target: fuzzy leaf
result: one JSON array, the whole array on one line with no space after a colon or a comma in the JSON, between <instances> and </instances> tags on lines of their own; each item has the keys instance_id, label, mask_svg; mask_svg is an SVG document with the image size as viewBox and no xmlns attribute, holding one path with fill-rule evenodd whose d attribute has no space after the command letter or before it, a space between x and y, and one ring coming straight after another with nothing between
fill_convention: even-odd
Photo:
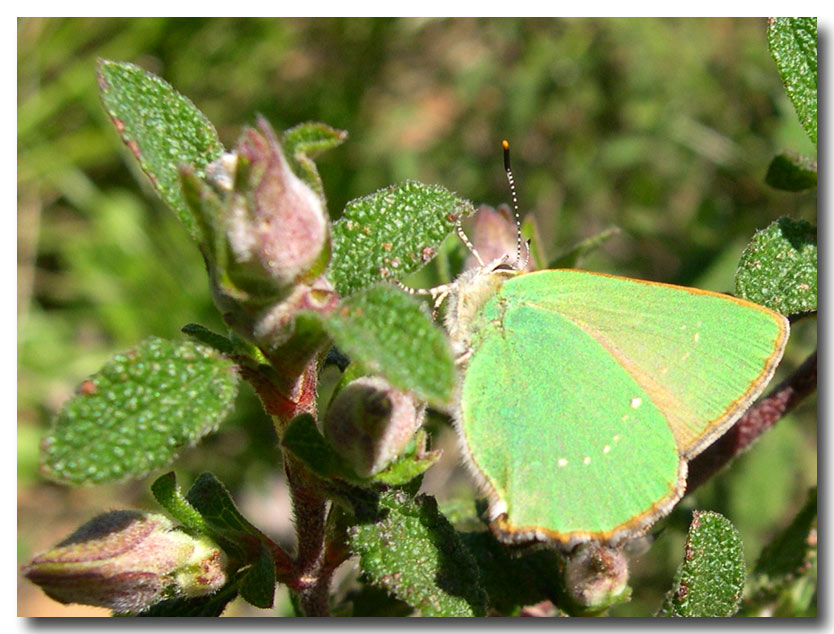
<instances>
[{"instance_id":1,"label":"fuzzy leaf","mask_svg":"<svg viewBox=\"0 0 834 634\"><path fill-rule=\"evenodd\" d=\"M736 289L739 296L787 315L816 310L817 302L817 243L816 228L808 222L782 217L755 235L743 253L736 274Z\"/></svg>"},{"instance_id":2,"label":"fuzzy leaf","mask_svg":"<svg viewBox=\"0 0 834 634\"><path fill-rule=\"evenodd\" d=\"M383 590L370 585L365 584L352 591L345 598L345 610L349 616L360 617L407 617L414 611L408 604L393 597Z\"/></svg>"},{"instance_id":3,"label":"fuzzy leaf","mask_svg":"<svg viewBox=\"0 0 834 634\"><path fill-rule=\"evenodd\" d=\"M233 343L226 337L214 332L199 324L194 323L190 323L180 328L182 332L226 355L232 355L237 352Z\"/></svg>"},{"instance_id":4,"label":"fuzzy leaf","mask_svg":"<svg viewBox=\"0 0 834 634\"><path fill-rule=\"evenodd\" d=\"M516 615L523 606L535 604L546 599L557 601L559 594L557 580L559 576L559 557L554 550L541 550L520 556L513 556L508 549L497 541L489 531L459 532L459 537L478 564L481 582L488 595L490 608L502 615Z\"/></svg>"},{"instance_id":5,"label":"fuzzy leaf","mask_svg":"<svg viewBox=\"0 0 834 634\"><path fill-rule=\"evenodd\" d=\"M180 342L151 337L126 353L118 354L97 373L82 383L76 394L61 410L50 433L42 443L42 470L48 477L69 484L97 483L141 476L172 461L182 448L193 445L204 436L215 430L232 406L237 392L238 377L231 362L212 349L192 342Z\"/></svg>"},{"instance_id":6,"label":"fuzzy leaf","mask_svg":"<svg viewBox=\"0 0 834 634\"><path fill-rule=\"evenodd\" d=\"M387 280L399 280L422 267L434 257L441 242L454 229L457 219L471 215L474 211L472 204L440 186L408 181L351 201L346 206L342 216L332 227L332 254L329 276L339 294L345 296L377 282Z\"/></svg>"},{"instance_id":7,"label":"fuzzy leaf","mask_svg":"<svg viewBox=\"0 0 834 634\"><path fill-rule=\"evenodd\" d=\"M591 253L599 248L611 238L620 232L619 227L612 226L578 243L568 251L555 258L547 267L548 269L561 268L575 268Z\"/></svg>"},{"instance_id":8,"label":"fuzzy leaf","mask_svg":"<svg viewBox=\"0 0 834 634\"><path fill-rule=\"evenodd\" d=\"M184 497L177 484L174 472L169 472L156 480L150 488L157 502L185 527L193 532L207 535L217 542L229 555L244 563L253 561L260 556L260 543L269 543L268 538L241 515L226 488L211 473L205 472L198 476L188 493Z\"/></svg>"},{"instance_id":9,"label":"fuzzy leaf","mask_svg":"<svg viewBox=\"0 0 834 634\"><path fill-rule=\"evenodd\" d=\"M287 158L294 173L300 178L320 196L325 203L324 189L322 182L313 159L324 151L336 147L345 141L347 137L347 131L335 129L323 123L309 122L296 125L283 133L281 142Z\"/></svg>"},{"instance_id":10,"label":"fuzzy leaf","mask_svg":"<svg viewBox=\"0 0 834 634\"><path fill-rule=\"evenodd\" d=\"M194 240L199 243L203 238L195 219L185 203L179 180L178 169L180 165L191 165L201 176L205 166L220 156L224 149L213 126L191 101L176 91L163 80L133 64L101 60L98 66L98 80L103 103L123 141L134 154L160 196L175 212Z\"/></svg>"},{"instance_id":11,"label":"fuzzy leaf","mask_svg":"<svg viewBox=\"0 0 834 634\"><path fill-rule=\"evenodd\" d=\"M216 617L221 615L229 603L237 597L237 583L229 583L214 594L192 598L176 598L164 600L155 604L146 610L136 615L140 617Z\"/></svg>"},{"instance_id":12,"label":"fuzzy leaf","mask_svg":"<svg viewBox=\"0 0 834 634\"><path fill-rule=\"evenodd\" d=\"M207 471L198 476L186 496L187 501L200 513L208 525L217 532L238 532L253 535L269 544L268 538L258 529L242 516L225 486L212 474Z\"/></svg>"},{"instance_id":13,"label":"fuzzy leaf","mask_svg":"<svg viewBox=\"0 0 834 634\"><path fill-rule=\"evenodd\" d=\"M444 404L450 399L454 378L452 355L445 335L432 321L416 300L393 286L380 284L364 289L344 300L337 311L326 320L325 328L338 346L352 361L360 363L369 373L383 376L396 388L412 391L420 398L434 404Z\"/></svg>"},{"instance_id":14,"label":"fuzzy leaf","mask_svg":"<svg viewBox=\"0 0 834 634\"><path fill-rule=\"evenodd\" d=\"M246 601L255 606L263 609L272 607L273 603L276 583L275 564L266 547L261 544L260 553L252 565L242 577L240 584L240 594Z\"/></svg>"},{"instance_id":15,"label":"fuzzy leaf","mask_svg":"<svg viewBox=\"0 0 834 634\"><path fill-rule=\"evenodd\" d=\"M390 594L417 609L422 616L484 616L486 597L479 583L478 570L472 557L464 547L450 524L438 511L434 498L423 496L412 499L402 491L391 490L380 496L379 507L385 515L377 522L352 526L348 531L348 544L352 553L359 556L362 573L374 585L387 590Z\"/></svg>"},{"instance_id":16,"label":"fuzzy leaf","mask_svg":"<svg viewBox=\"0 0 834 634\"><path fill-rule=\"evenodd\" d=\"M771 18L767 32L768 42L771 54L775 61L781 78L787 93L795 108L799 119L812 141L817 143L817 17L796 17L794 18Z\"/></svg>"},{"instance_id":17,"label":"fuzzy leaf","mask_svg":"<svg viewBox=\"0 0 834 634\"><path fill-rule=\"evenodd\" d=\"M400 458L391 464L387 468L373 476L371 480L392 486L401 486L411 481L423 473L436 463L442 455L442 450L437 450L428 452L424 451L427 436L425 431L419 430L410 450L405 452Z\"/></svg>"},{"instance_id":18,"label":"fuzzy leaf","mask_svg":"<svg viewBox=\"0 0 834 634\"><path fill-rule=\"evenodd\" d=\"M151 486L152 493L157 502L176 520L189 530L201 534L208 534L209 530L206 523L200 514L186 499L177 485L175 472L171 471L159 477Z\"/></svg>"},{"instance_id":19,"label":"fuzzy leaf","mask_svg":"<svg viewBox=\"0 0 834 634\"><path fill-rule=\"evenodd\" d=\"M294 418L284 431L281 440L282 446L290 451L300 460L315 474L321 478L328 480L336 478L353 483L362 482L359 478L353 474L346 462L330 445L320 433L311 414L304 413Z\"/></svg>"},{"instance_id":20,"label":"fuzzy leaf","mask_svg":"<svg viewBox=\"0 0 834 634\"><path fill-rule=\"evenodd\" d=\"M791 152L784 151L776 155L769 165L765 180L768 185L777 189L793 192L797 192L816 187L817 183L817 163L808 158Z\"/></svg>"},{"instance_id":21,"label":"fuzzy leaf","mask_svg":"<svg viewBox=\"0 0 834 634\"><path fill-rule=\"evenodd\" d=\"M664 616L702 617L708 616L721 617L732 616L737 612L744 588L745 568L741 539L733 525L720 514L708 511L695 511L686 541L684 561L678 570L674 586L666 598L662 612Z\"/></svg>"}]
</instances>

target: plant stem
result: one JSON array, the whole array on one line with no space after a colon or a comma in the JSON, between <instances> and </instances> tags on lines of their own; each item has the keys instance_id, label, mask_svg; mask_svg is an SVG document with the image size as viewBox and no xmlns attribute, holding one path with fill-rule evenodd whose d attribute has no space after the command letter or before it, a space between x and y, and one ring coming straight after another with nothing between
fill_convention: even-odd
<instances>
[{"instance_id":1,"label":"plant stem","mask_svg":"<svg viewBox=\"0 0 834 634\"><path fill-rule=\"evenodd\" d=\"M326 616L330 613L328 603L331 571L326 568L324 553L325 524L328 507L328 501L321 495L319 487L310 479L306 467L285 451L284 456L287 480L292 499L295 526L298 546L295 560L296 582L296 589L303 612L307 616Z\"/></svg>"}]
</instances>

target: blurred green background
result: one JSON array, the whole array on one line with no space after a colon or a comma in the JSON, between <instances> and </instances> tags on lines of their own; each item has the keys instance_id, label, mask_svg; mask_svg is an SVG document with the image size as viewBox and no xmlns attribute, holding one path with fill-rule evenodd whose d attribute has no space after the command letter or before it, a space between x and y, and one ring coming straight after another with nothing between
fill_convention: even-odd
<instances>
[{"instance_id":1,"label":"blurred green background","mask_svg":"<svg viewBox=\"0 0 834 634\"><path fill-rule=\"evenodd\" d=\"M536 214L544 248L551 256L613 224L623 230L583 264L582 268L732 292L734 267L753 232L783 214L816 222L816 191L798 195L771 190L762 180L773 153L785 148L814 156L816 151L797 122L767 48L765 19L18 19L18 556L21 564L96 513L116 507L153 507L147 481L73 490L42 481L37 470L38 443L51 418L76 385L112 355L151 334L176 338L183 323L194 322L223 329L210 300L201 257L173 215L156 197L119 140L100 105L95 76L96 58L134 62L164 78L189 98L213 121L228 148L260 112L279 130L310 119L349 131L347 143L318 160L333 218L351 198L408 178L441 184L476 203L496 205L509 199L499 143L509 138L522 211ZM789 521L816 478L816 402L813 398L759 441L752 451L680 505L650 552L634 562L634 600L616 614L653 614L671 582L692 508L707 508L726 514L741 531L749 564L768 538ZM210 469L228 484L249 518L266 530L291 541L287 502L272 429L250 391L243 389L237 411L218 432L182 456L175 468L186 487L198 472ZM446 433L437 441L450 450L447 462L424 486L443 500L473 489L454 466L454 445ZM108 614L104 610L56 605L28 583L19 583L19 615ZM816 322L795 327L778 379L800 363L815 347ZM271 614L235 604L229 614Z\"/></svg>"}]
</instances>

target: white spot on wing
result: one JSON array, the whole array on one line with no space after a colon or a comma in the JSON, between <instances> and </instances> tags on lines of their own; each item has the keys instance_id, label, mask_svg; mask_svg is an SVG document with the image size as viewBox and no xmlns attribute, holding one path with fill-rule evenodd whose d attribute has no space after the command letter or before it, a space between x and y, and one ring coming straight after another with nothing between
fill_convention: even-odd
<instances>
[{"instance_id":1,"label":"white spot on wing","mask_svg":"<svg viewBox=\"0 0 834 634\"><path fill-rule=\"evenodd\" d=\"M638 397L635 397L631 399L630 404L633 409L636 409L640 407L642 403L642 398Z\"/></svg>"},{"instance_id":2,"label":"white spot on wing","mask_svg":"<svg viewBox=\"0 0 834 634\"><path fill-rule=\"evenodd\" d=\"M568 463L567 459L563 458L559 458L558 462L557 460L557 464L559 467L563 467L567 465Z\"/></svg>"},{"instance_id":3,"label":"white spot on wing","mask_svg":"<svg viewBox=\"0 0 834 634\"><path fill-rule=\"evenodd\" d=\"M590 464L591 460L590 456L586 456L585 458L584 456L583 463L586 465Z\"/></svg>"},{"instance_id":4,"label":"white spot on wing","mask_svg":"<svg viewBox=\"0 0 834 634\"><path fill-rule=\"evenodd\" d=\"M611 449L610 445L605 445L602 450L602 453L605 454L609 453Z\"/></svg>"}]
</instances>

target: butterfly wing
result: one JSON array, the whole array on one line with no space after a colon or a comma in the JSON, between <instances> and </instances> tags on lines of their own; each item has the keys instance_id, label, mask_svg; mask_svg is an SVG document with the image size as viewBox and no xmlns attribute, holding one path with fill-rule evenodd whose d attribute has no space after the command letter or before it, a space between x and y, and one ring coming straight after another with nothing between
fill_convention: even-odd
<instances>
[{"instance_id":1,"label":"butterfly wing","mask_svg":"<svg viewBox=\"0 0 834 634\"><path fill-rule=\"evenodd\" d=\"M686 462L726 430L762 390L780 359L789 328L783 316L750 303L713 293L572 270L554 270L511 277L485 305L472 327L472 352L462 381L457 422L467 460L490 499L492 516L503 539L510 542L541 538L570 544L591 539L610 541L640 532L669 511L685 488Z\"/></svg>"},{"instance_id":2,"label":"butterfly wing","mask_svg":"<svg viewBox=\"0 0 834 634\"><path fill-rule=\"evenodd\" d=\"M766 386L781 358L789 331L788 321L784 316L753 303L726 295L701 290L574 270L551 270L511 279L503 287L517 301L557 312L586 332L615 358L643 388L668 420L682 457L691 459L712 443L732 425Z\"/></svg>"}]
</instances>

